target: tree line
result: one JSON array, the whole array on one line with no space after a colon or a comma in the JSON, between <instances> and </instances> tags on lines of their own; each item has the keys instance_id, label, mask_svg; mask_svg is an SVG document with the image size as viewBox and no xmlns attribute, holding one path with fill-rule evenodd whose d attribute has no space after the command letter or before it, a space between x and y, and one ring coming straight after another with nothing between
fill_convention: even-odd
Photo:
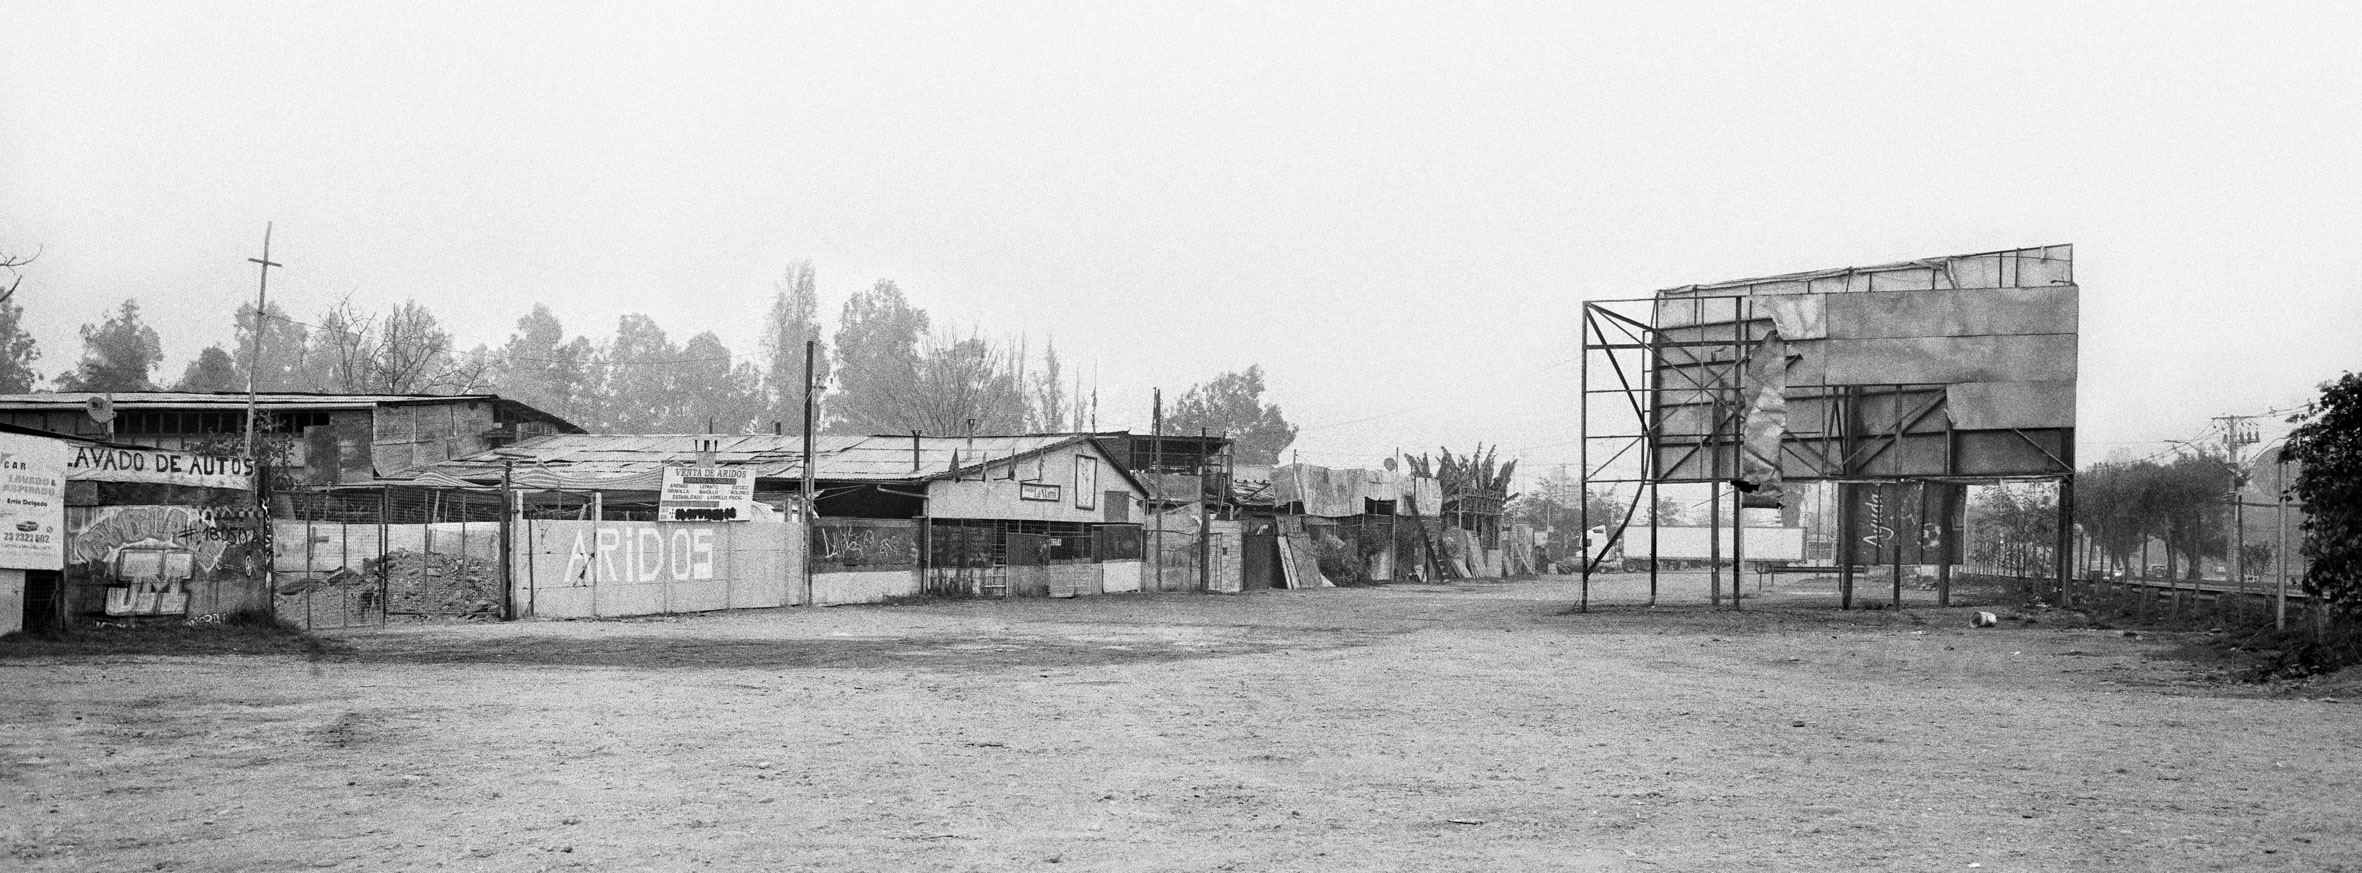
<instances>
[{"instance_id":1,"label":"tree line","mask_svg":"<svg viewBox=\"0 0 2362 873\"><path fill-rule=\"evenodd\" d=\"M2196 578L2203 558L2228 559L2230 538L2226 530L2229 497L2234 475L2231 465L2220 454L2193 451L2162 463L2149 459L2108 462L2088 467L2076 477L2076 521L2112 569L2138 575L2147 569L2139 565L2146 544L2152 540L2162 544L2160 559L2169 578ZM2269 561L2269 544L2249 543L2251 566Z\"/></svg>"},{"instance_id":2,"label":"tree line","mask_svg":"<svg viewBox=\"0 0 2362 873\"><path fill-rule=\"evenodd\" d=\"M347 299L300 320L273 302L259 312L251 302L238 307L229 340L204 347L176 379L162 379L160 340L133 298L83 328L81 359L49 382L62 391L243 391L250 373L259 391L407 394L497 393L605 433L802 432L806 341L818 342L813 378L822 387L815 410L821 433L923 433L941 435L1081 431L1093 428L1097 400L1047 339L1036 348L1025 334L997 337L939 324L890 278L852 295L840 309L833 334L822 336L815 266L802 260L787 266L762 311L759 348L735 353L711 330L677 340L646 314L624 314L609 337L573 336L549 305L535 303L500 347L460 348L429 307L412 300L372 312ZM1273 464L1297 433L1276 404L1264 402L1264 371L1251 364L1188 388L1165 416L1167 433L1208 432L1235 437L1240 463ZM21 324L22 308L9 296L0 296L0 393L29 393L44 380L34 367L42 354ZM0 261L13 277L25 261Z\"/></svg>"}]
</instances>

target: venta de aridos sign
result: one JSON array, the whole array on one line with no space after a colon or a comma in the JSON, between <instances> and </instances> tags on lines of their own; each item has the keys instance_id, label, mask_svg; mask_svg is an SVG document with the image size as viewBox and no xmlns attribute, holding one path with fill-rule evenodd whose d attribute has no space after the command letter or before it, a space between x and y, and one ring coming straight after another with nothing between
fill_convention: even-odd
<instances>
[{"instance_id":1,"label":"venta de aridos sign","mask_svg":"<svg viewBox=\"0 0 2362 873\"><path fill-rule=\"evenodd\" d=\"M658 520L663 521L749 521L755 518L755 473L750 468L667 467L664 472L660 494Z\"/></svg>"}]
</instances>

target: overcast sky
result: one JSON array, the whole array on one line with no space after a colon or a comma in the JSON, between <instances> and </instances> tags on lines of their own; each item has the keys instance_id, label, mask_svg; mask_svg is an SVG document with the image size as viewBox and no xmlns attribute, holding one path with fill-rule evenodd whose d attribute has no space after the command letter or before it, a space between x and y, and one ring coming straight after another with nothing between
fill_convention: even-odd
<instances>
[{"instance_id":1,"label":"overcast sky","mask_svg":"<svg viewBox=\"0 0 2362 873\"><path fill-rule=\"evenodd\" d=\"M737 351L755 351L755 318L787 261L816 261L827 327L848 294L890 277L942 323L1055 340L1070 366L1096 367L1103 426L1146 428L1149 397L1260 362L1309 463L1370 465L1390 450L1501 444L1536 470L1574 460L1577 301L1635 297L1680 284L2052 243L2075 243L2082 295L2081 453L2086 462L2201 434L2210 416L2289 406L2362 355L2362 5L2288 4L2149 14L2138 4L1463 4L524 4L360 9L357 4L13 3L0 30L0 250L40 252L19 295L52 376L79 358L77 327L136 296L163 337L169 380L205 345L229 341L233 308L252 297L264 222L275 221L273 298L304 319L346 295L373 309L416 297L468 344L499 344L535 301L550 303L571 332L606 337L624 312L648 312L678 340L712 329Z\"/></svg>"}]
</instances>

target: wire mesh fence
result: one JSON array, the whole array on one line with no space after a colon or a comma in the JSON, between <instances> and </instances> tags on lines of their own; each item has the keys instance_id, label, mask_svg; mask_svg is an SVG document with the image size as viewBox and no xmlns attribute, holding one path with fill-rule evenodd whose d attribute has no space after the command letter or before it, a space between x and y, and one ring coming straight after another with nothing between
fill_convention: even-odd
<instances>
[{"instance_id":1,"label":"wire mesh fence","mask_svg":"<svg viewBox=\"0 0 2362 873\"><path fill-rule=\"evenodd\" d=\"M438 618L499 618L508 609L502 572L501 493L494 491L434 488L387 487L293 491L274 495L275 611L281 618L311 630L379 626L392 620Z\"/></svg>"}]
</instances>

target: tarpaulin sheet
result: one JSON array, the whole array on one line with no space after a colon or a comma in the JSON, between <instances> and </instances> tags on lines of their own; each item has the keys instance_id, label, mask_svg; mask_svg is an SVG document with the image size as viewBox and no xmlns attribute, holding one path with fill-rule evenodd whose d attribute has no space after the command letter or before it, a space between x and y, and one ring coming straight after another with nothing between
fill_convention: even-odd
<instances>
[{"instance_id":1,"label":"tarpaulin sheet","mask_svg":"<svg viewBox=\"0 0 2362 873\"><path fill-rule=\"evenodd\" d=\"M1746 506L1779 507L1784 499L1784 488L1779 463L1781 442L1787 430L1787 345L1776 332L1756 346L1742 376L1742 392L1745 408L1739 457L1739 476Z\"/></svg>"},{"instance_id":2,"label":"tarpaulin sheet","mask_svg":"<svg viewBox=\"0 0 2362 873\"><path fill-rule=\"evenodd\" d=\"M1299 464L1272 468L1271 483L1274 503L1281 506L1301 501L1305 515L1338 518L1368 514L1370 501L1397 503L1396 513L1408 512L1399 505L1408 493L1427 494L1427 502L1420 504L1424 512L1435 512L1440 505L1440 488L1434 480L1408 476L1396 471L1360 468L1332 468Z\"/></svg>"}]
</instances>

